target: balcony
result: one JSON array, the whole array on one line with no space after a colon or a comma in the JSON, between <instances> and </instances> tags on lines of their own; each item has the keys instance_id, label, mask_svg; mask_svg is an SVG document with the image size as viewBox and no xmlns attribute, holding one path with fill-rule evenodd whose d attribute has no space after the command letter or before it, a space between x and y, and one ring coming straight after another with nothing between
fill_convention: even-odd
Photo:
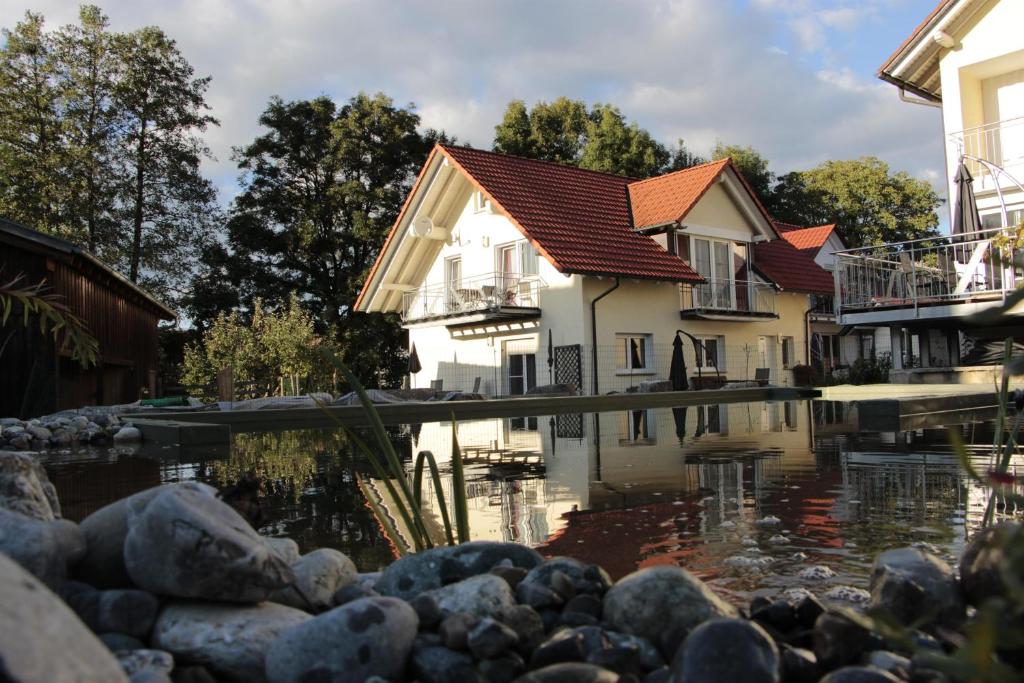
<instances>
[{"instance_id":1,"label":"balcony","mask_svg":"<svg viewBox=\"0 0 1024 683\"><path fill-rule=\"evenodd\" d=\"M468 323L536 318L540 316L538 298L540 289L546 287L545 283L535 275L491 273L462 279L457 282L427 285L403 293L402 311L401 315L403 322L410 323L444 320L450 325Z\"/></svg>"},{"instance_id":2,"label":"balcony","mask_svg":"<svg viewBox=\"0 0 1024 683\"><path fill-rule=\"evenodd\" d=\"M701 284L681 286L681 319L746 320L753 318L778 318L775 307L775 290L772 285L754 281L725 279L721 280L710 279Z\"/></svg>"},{"instance_id":3,"label":"balcony","mask_svg":"<svg viewBox=\"0 0 1024 683\"><path fill-rule=\"evenodd\" d=\"M1019 184L1013 181L1024 178L1024 117L1018 117L967 129L950 134L948 138L951 154L950 173L955 172L958 161L962 156L974 180L974 192L980 192L1019 188ZM999 167L1009 175L994 174L994 169L983 162Z\"/></svg>"},{"instance_id":4,"label":"balcony","mask_svg":"<svg viewBox=\"0 0 1024 683\"><path fill-rule=\"evenodd\" d=\"M840 297L837 308L838 323L842 324L893 323L915 319L957 318L1001 303L1022 281L1021 268L1013 266L1012 256L993 246L993 239L1006 233L1002 228L941 238L925 239L835 252L835 273Z\"/></svg>"},{"instance_id":5,"label":"balcony","mask_svg":"<svg viewBox=\"0 0 1024 683\"><path fill-rule=\"evenodd\" d=\"M834 320L835 316L835 299L833 295L811 294L811 304L810 315L812 320Z\"/></svg>"}]
</instances>

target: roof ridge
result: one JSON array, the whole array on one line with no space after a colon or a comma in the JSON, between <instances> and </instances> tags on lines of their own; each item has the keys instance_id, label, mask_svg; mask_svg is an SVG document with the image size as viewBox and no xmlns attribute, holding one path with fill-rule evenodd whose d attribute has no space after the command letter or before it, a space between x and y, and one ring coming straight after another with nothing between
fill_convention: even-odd
<instances>
[{"instance_id":1,"label":"roof ridge","mask_svg":"<svg viewBox=\"0 0 1024 683\"><path fill-rule=\"evenodd\" d=\"M654 181L697 170L703 168L715 165L726 165L731 163L731 157L724 157L724 158L685 168L644 179L635 180L630 183L630 187Z\"/></svg>"},{"instance_id":2,"label":"roof ridge","mask_svg":"<svg viewBox=\"0 0 1024 683\"><path fill-rule=\"evenodd\" d=\"M436 143L438 146L447 151L452 150L461 150L485 154L505 159L509 159L565 169L572 171L618 179L630 184L643 181L628 176L582 168L571 164L510 154L466 146Z\"/></svg>"}]
</instances>

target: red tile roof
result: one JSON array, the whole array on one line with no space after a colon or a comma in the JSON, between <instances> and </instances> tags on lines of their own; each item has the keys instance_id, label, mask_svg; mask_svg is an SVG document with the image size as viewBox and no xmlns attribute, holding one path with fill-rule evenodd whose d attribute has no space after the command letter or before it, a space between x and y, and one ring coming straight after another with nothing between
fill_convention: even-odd
<instances>
[{"instance_id":1,"label":"red tile roof","mask_svg":"<svg viewBox=\"0 0 1024 683\"><path fill-rule=\"evenodd\" d=\"M700 165L629 184L629 194L635 228L641 228L662 225L680 220L693 208L729 164L729 158Z\"/></svg>"},{"instance_id":2,"label":"red tile roof","mask_svg":"<svg viewBox=\"0 0 1024 683\"><path fill-rule=\"evenodd\" d=\"M782 223L776 221L775 226L783 238L799 250L806 252L813 258L825 244L835 228L834 224L803 228Z\"/></svg>"},{"instance_id":3,"label":"red tile roof","mask_svg":"<svg viewBox=\"0 0 1024 683\"><path fill-rule=\"evenodd\" d=\"M834 294L834 285L833 276L814 262L813 258L805 252L800 251L785 239L754 244L753 268L785 291L820 294Z\"/></svg>"},{"instance_id":4,"label":"red tile roof","mask_svg":"<svg viewBox=\"0 0 1024 683\"><path fill-rule=\"evenodd\" d=\"M627 189L632 180L624 177L584 170L570 166L509 156L475 149L445 145L438 147L524 234L534 245L560 272L581 274L683 282L701 282L702 278L682 260L670 254L652 239L633 230Z\"/></svg>"}]
</instances>

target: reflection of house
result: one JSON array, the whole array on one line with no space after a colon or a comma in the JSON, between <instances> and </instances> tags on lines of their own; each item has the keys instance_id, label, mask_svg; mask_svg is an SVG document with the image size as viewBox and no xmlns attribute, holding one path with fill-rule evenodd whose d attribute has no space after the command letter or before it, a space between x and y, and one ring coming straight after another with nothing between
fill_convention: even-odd
<instances>
[{"instance_id":1,"label":"reflection of house","mask_svg":"<svg viewBox=\"0 0 1024 683\"><path fill-rule=\"evenodd\" d=\"M987 381L991 373L966 370L963 366L999 363L989 342L1009 336L1021 337L1019 320L1024 308L1017 306L1006 325L994 327L975 326L964 318L973 312L1001 307L1005 296L1020 284L1020 273L1008 255L993 247L993 239L1003 235L1024 217L1024 38L1019 30L1024 23L1024 4L1017 0L943 0L881 67L879 77L899 87L905 100L941 108L947 154L946 165L953 237L936 240L921 240L847 251L837 254L838 314L841 324L889 326L892 330L894 377L913 381L936 373L930 368L946 368L941 377L966 379L974 374ZM959 235L956 204L961 161L972 178L983 230Z\"/></svg>"},{"instance_id":2,"label":"reflection of house","mask_svg":"<svg viewBox=\"0 0 1024 683\"><path fill-rule=\"evenodd\" d=\"M356 303L357 310L401 313L423 370L412 377L411 384L515 396L547 382L572 384L586 393L621 391L668 375L674 334L679 328L699 338L700 352L687 342L684 356L691 375L719 372L731 381L753 379L757 368L768 368L770 382L791 383L790 367L806 362L809 295L833 292L833 282L821 268L779 236L771 220L735 166L727 159L642 181L465 148L438 145L431 154Z\"/></svg>"}]
</instances>

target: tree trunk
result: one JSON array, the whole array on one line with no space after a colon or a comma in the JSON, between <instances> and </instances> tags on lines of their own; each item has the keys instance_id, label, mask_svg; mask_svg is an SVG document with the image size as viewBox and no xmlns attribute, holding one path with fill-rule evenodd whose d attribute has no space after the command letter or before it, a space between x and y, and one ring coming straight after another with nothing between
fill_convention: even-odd
<instances>
[{"instance_id":1,"label":"tree trunk","mask_svg":"<svg viewBox=\"0 0 1024 683\"><path fill-rule=\"evenodd\" d=\"M142 244L142 232L144 200L145 151L146 139L146 123L143 118L140 123L139 144L136 161L136 174L134 196L134 203L133 236L129 279L133 283L137 283L139 278Z\"/></svg>"}]
</instances>

